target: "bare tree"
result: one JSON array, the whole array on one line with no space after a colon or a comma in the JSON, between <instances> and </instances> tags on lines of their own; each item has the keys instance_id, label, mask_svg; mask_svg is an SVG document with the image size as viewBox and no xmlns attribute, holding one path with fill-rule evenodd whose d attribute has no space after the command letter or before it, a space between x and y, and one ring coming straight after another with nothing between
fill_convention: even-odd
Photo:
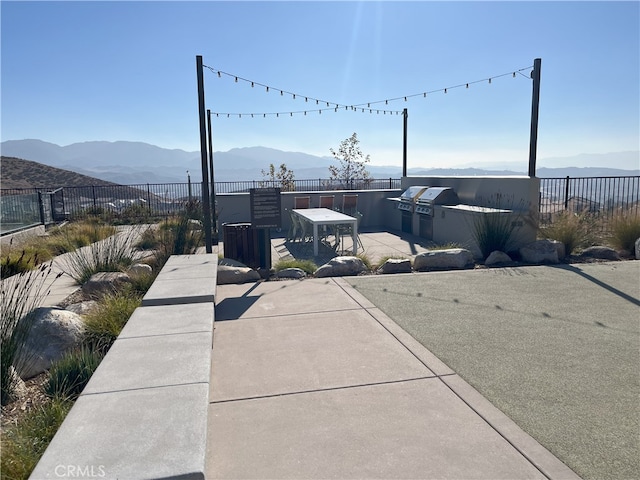
<instances>
[{"instance_id":1,"label":"bare tree","mask_svg":"<svg viewBox=\"0 0 640 480\"><path fill-rule=\"evenodd\" d=\"M293 170L289 170L286 166L286 164L281 164L278 171L276 172L274 164L270 164L268 171L262 170L261 172L266 181L261 182L262 186L279 184L282 191L295 191L295 179Z\"/></svg>"},{"instance_id":2,"label":"bare tree","mask_svg":"<svg viewBox=\"0 0 640 480\"><path fill-rule=\"evenodd\" d=\"M354 180L369 180L371 177L366 168L366 164L371 160L369 155L364 156L359 146L359 141L355 132L351 136L341 142L337 152L330 148L330 151L335 159L339 161L339 165L333 165L329 166L330 176L331 180L337 180L353 189Z\"/></svg>"}]
</instances>

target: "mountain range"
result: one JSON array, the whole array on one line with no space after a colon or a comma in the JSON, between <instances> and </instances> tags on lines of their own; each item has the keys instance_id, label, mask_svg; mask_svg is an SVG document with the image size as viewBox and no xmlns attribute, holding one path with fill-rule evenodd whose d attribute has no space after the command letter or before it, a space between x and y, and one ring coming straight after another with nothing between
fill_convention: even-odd
<instances>
[{"instance_id":1,"label":"mountain range","mask_svg":"<svg viewBox=\"0 0 640 480\"><path fill-rule=\"evenodd\" d=\"M0 143L1 156L24 159L67 170L118 184L133 184L186 182L188 172L194 182L201 181L201 152L189 152L177 149L167 149L140 142L119 141L115 142L91 141L62 146L36 139L10 140ZM262 170L268 170L271 163L277 168L282 164L295 173L295 179L329 178L328 166L337 163L333 157L325 156L321 157L298 152L289 152L258 146L254 147L235 148L225 152L214 152L215 181L263 180ZM568 167L564 168L537 168L536 175L540 178L640 175L640 169L626 170L603 167ZM473 168L451 169L433 169L415 168L407 170L409 175L467 176L482 175L523 175L527 172L504 169L492 170ZM585 154L575 157L575 164L596 165L600 156L602 165L612 164L612 157L620 158L627 164L638 163L640 152L618 152L604 155ZM376 178L400 177L402 172L399 166L367 166L367 170Z\"/></svg>"}]
</instances>

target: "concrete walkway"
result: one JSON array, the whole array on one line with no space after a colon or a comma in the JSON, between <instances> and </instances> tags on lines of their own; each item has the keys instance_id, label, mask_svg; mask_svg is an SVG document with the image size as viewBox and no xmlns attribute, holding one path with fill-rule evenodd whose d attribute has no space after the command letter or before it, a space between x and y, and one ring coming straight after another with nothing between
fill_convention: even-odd
<instances>
[{"instance_id":1,"label":"concrete walkway","mask_svg":"<svg viewBox=\"0 0 640 480\"><path fill-rule=\"evenodd\" d=\"M481 396L462 379L341 278L218 286L217 292L212 363L207 454L207 478L301 479L306 478L453 478L516 479L527 478L578 478L574 473Z\"/></svg>"}]
</instances>

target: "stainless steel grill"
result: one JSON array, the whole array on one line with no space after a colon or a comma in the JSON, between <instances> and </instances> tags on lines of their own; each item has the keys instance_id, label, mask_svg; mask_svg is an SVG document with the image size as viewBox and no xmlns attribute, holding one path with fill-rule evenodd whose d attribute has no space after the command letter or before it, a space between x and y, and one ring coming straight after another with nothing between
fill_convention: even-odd
<instances>
[{"instance_id":1,"label":"stainless steel grill","mask_svg":"<svg viewBox=\"0 0 640 480\"><path fill-rule=\"evenodd\" d=\"M433 232L434 206L439 205L455 205L459 204L459 197L451 187L430 187L419 196L416 200L415 214L418 218L418 230L417 234L422 237L433 240ZM414 231L415 229L415 221L414 223Z\"/></svg>"},{"instance_id":2,"label":"stainless steel grill","mask_svg":"<svg viewBox=\"0 0 640 480\"><path fill-rule=\"evenodd\" d=\"M411 186L404 191L399 198L399 202L397 208L404 211L412 213L414 212L415 204L418 197L426 191L430 187L426 186Z\"/></svg>"},{"instance_id":3,"label":"stainless steel grill","mask_svg":"<svg viewBox=\"0 0 640 480\"><path fill-rule=\"evenodd\" d=\"M458 196L451 187L429 187L428 189L419 195L416 199L416 203L415 212L424 215L433 215L433 205L455 205L459 203L459 199Z\"/></svg>"}]
</instances>

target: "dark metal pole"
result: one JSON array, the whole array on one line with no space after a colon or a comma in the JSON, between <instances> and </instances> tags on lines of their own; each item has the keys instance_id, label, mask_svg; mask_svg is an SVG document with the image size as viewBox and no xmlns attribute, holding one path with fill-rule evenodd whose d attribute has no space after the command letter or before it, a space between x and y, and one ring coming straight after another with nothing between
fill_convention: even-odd
<instances>
[{"instance_id":1,"label":"dark metal pole","mask_svg":"<svg viewBox=\"0 0 640 480\"><path fill-rule=\"evenodd\" d=\"M213 145L211 117L211 112L208 108L207 113L208 139L209 170L210 174L211 196L211 210L213 237L213 243L218 244L218 236L216 212L216 194L214 177L213 156Z\"/></svg>"},{"instance_id":2,"label":"dark metal pole","mask_svg":"<svg viewBox=\"0 0 640 480\"><path fill-rule=\"evenodd\" d=\"M203 220L203 227L205 231L205 239L206 253L212 253L211 217L210 210L210 201L208 179L207 150L207 138L205 112L204 86L202 56L196 56L198 95L201 155L202 177L202 194Z\"/></svg>"},{"instance_id":3,"label":"dark metal pole","mask_svg":"<svg viewBox=\"0 0 640 480\"><path fill-rule=\"evenodd\" d=\"M408 113L407 108L404 108L403 113L403 159L402 176L405 177L407 176L407 125Z\"/></svg>"},{"instance_id":4,"label":"dark metal pole","mask_svg":"<svg viewBox=\"0 0 640 480\"><path fill-rule=\"evenodd\" d=\"M541 58L534 59L534 68L532 72L533 86L531 120L530 145L529 160L529 177L535 177L536 169L537 143L538 121L540 88L541 68Z\"/></svg>"}]
</instances>

